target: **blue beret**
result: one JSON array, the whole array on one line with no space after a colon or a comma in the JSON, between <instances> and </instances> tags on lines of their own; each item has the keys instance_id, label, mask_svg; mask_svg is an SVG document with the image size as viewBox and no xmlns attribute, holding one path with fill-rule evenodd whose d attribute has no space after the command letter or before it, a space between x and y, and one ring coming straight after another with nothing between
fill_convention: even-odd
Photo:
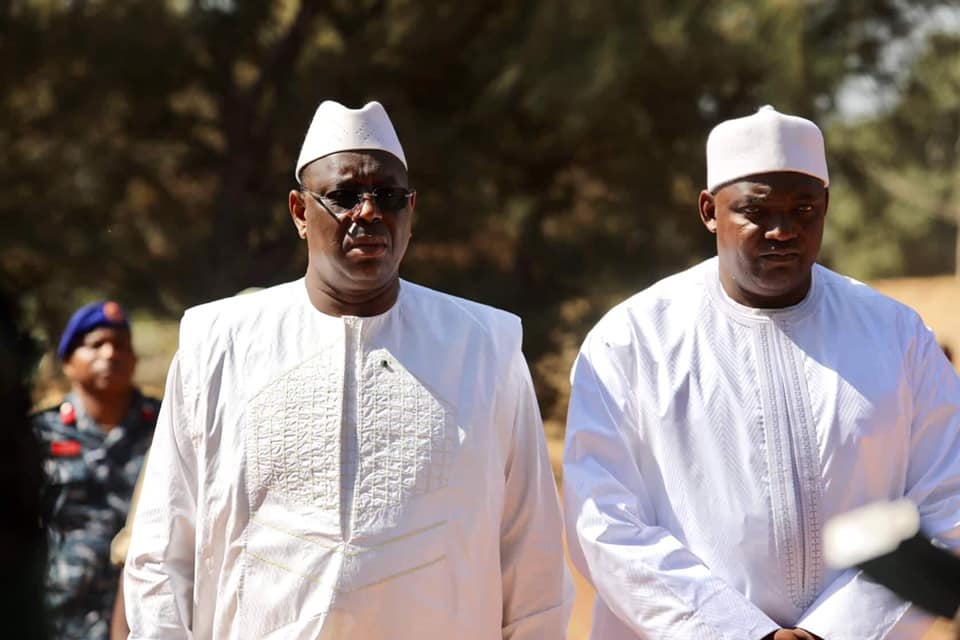
<instances>
[{"instance_id":1,"label":"blue beret","mask_svg":"<svg viewBox=\"0 0 960 640\"><path fill-rule=\"evenodd\" d=\"M105 327L123 328L129 331L129 326L126 313L120 305L113 301L99 301L86 305L75 311L68 322L59 342L57 355L61 362L65 360L82 337L96 328Z\"/></svg>"}]
</instances>

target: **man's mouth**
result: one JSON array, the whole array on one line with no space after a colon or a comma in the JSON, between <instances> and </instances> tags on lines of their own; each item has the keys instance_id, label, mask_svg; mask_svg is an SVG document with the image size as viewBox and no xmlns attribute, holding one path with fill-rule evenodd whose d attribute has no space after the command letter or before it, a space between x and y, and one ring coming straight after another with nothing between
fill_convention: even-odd
<instances>
[{"instance_id":1,"label":"man's mouth","mask_svg":"<svg viewBox=\"0 0 960 640\"><path fill-rule=\"evenodd\" d=\"M800 252L793 250L777 250L775 251L769 251L761 253L760 257L768 260L777 261L790 261L798 259L800 256Z\"/></svg>"},{"instance_id":2,"label":"man's mouth","mask_svg":"<svg viewBox=\"0 0 960 640\"><path fill-rule=\"evenodd\" d=\"M373 236L362 236L358 237L349 238L345 244L345 252L347 256L362 258L379 258L386 254L388 245L385 238Z\"/></svg>"}]
</instances>

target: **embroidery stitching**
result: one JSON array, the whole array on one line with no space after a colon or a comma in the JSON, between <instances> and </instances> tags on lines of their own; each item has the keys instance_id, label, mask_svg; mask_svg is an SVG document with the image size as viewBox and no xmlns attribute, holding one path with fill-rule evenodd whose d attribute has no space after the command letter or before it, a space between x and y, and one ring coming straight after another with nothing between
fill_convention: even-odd
<instances>
[{"instance_id":1,"label":"embroidery stitching","mask_svg":"<svg viewBox=\"0 0 960 640\"><path fill-rule=\"evenodd\" d=\"M390 544L422 534L447 524L448 520L444 520L408 532L385 540L375 545L367 546L361 548L351 547L344 548L344 555L349 556L356 556L379 549ZM291 537L327 550L334 550L344 545L341 544L327 545L319 541L310 539L291 531L266 522L257 518L251 518L251 522Z\"/></svg>"},{"instance_id":2,"label":"embroidery stitching","mask_svg":"<svg viewBox=\"0 0 960 640\"><path fill-rule=\"evenodd\" d=\"M355 513L361 514L401 505L409 499L426 495L447 486L450 466L458 441L458 431L454 411L397 361L389 368L381 367L385 352L379 350L367 353L362 370L359 416L360 426L358 430L360 453Z\"/></svg>"},{"instance_id":3,"label":"embroidery stitching","mask_svg":"<svg viewBox=\"0 0 960 640\"><path fill-rule=\"evenodd\" d=\"M330 427L340 423L341 391L338 377L331 374L342 369L334 360L333 348L329 347L294 367L264 387L250 403L247 410L246 448L251 504L255 509L267 492L293 504L318 507L328 511L337 511L339 507L339 485L340 455L339 430Z\"/></svg>"},{"instance_id":4,"label":"embroidery stitching","mask_svg":"<svg viewBox=\"0 0 960 640\"><path fill-rule=\"evenodd\" d=\"M767 383L767 399L770 411L773 413L767 440L773 444L775 459L779 464L770 465L771 486L776 488L776 498L774 502L776 531L779 535L776 546L783 550L783 555L786 561L786 585L790 599L795 605L800 606L800 594L798 588L798 570L794 547L788 524L791 519L787 511L791 499L788 493L783 471L781 471L783 461L788 460L784 455L782 438L779 432L781 424L780 410L774 383L776 379L771 361L772 353L768 326L763 326L758 333L762 351L762 357Z\"/></svg>"},{"instance_id":5,"label":"embroidery stitching","mask_svg":"<svg viewBox=\"0 0 960 640\"><path fill-rule=\"evenodd\" d=\"M332 590L337 593L352 593L388 582L424 569L446 559L447 555L443 554L434 559L394 574L385 577L379 580L349 589L343 589L336 587ZM315 576L298 571L287 566L245 549L246 554L264 563L307 580L321 586L324 586L322 581Z\"/></svg>"},{"instance_id":6,"label":"embroidery stitching","mask_svg":"<svg viewBox=\"0 0 960 640\"><path fill-rule=\"evenodd\" d=\"M806 572L806 584L802 585L805 596L802 608L808 607L815 599L821 577L820 573L821 543L821 526L819 516L820 491L819 474L814 464L817 459L815 443L815 433L811 426L807 410L808 402L805 391L799 386L804 382L802 369L792 350L786 349L792 370L797 377L794 389L798 427L796 439L802 450L800 478L805 485L800 495L807 498L801 506L805 513L806 530L803 537L807 541L805 562Z\"/></svg>"}]
</instances>

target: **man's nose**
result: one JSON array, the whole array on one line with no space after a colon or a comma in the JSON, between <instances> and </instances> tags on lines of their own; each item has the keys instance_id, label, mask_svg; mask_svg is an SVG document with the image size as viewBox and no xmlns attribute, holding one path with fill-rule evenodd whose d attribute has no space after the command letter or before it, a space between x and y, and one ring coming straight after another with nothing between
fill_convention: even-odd
<instances>
[{"instance_id":1,"label":"man's nose","mask_svg":"<svg viewBox=\"0 0 960 640\"><path fill-rule=\"evenodd\" d=\"M373 222L382 219L382 215L376 204L372 194L361 194L361 201L358 206L359 208L354 211L352 215L355 220L362 220L365 222Z\"/></svg>"},{"instance_id":2,"label":"man's nose","mask_svg":"<svg viewBox=\"0 0 960 640\"><path fill-rule=\"evenodd\" d=\"M785 212L771 216L770 220L770 224L764 236L768 239L782 241L791 239L796 237L796 222L790 213Z\"/></svg>"}]
</instances>

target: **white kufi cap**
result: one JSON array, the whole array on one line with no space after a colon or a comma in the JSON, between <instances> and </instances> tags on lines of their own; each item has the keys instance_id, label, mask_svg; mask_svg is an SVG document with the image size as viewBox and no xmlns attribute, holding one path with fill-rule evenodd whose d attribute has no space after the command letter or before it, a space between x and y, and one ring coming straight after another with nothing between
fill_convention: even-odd
<instances>
[{"instance_id":1,"label":"white kufi cap","mask_svg":"<svg viewBox=\"0 0 960 640\"><path fill-rule=\"evenodd\" d=\"M722 185L750 175L772 172L797 172L820 179L825 187L829 185L823 135L817 125L804 118L779 113L771 105L761 107L754 115L725 121L714 127L707 140L707 188L711 191Z\"/></svg>"},{"instance_id":2,"label":"white kufi cap","mask_svg":"<svg viewBox=\"0 0 960 640\"><path fill-rule=\"evenodd\" d=\"M352 150L381 150L392 154L407 166L404 153L392 124L384 108L379 102L371 101L359 109L350 109L334 101L327 100L320 104L316 111L307 133L300 152L295 171L295 179L300 183L300 173L304 166L315 160L334 153Z\"/></svg>"}]
</instances>

